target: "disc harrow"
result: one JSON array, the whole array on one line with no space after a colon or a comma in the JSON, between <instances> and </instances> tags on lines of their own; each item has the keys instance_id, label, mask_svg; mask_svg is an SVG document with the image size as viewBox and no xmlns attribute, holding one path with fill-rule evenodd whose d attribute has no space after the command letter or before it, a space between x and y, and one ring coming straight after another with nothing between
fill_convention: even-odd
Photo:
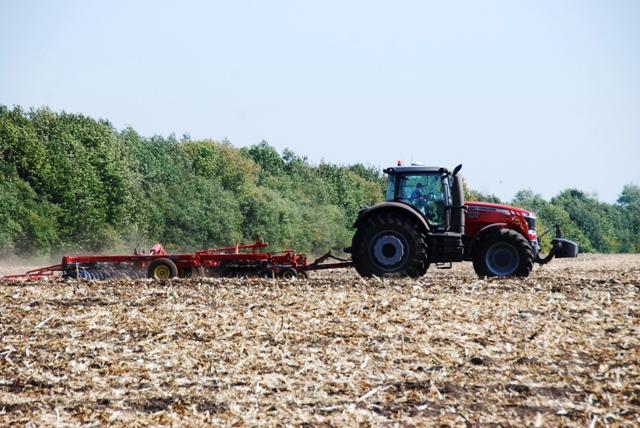
<instances>
[{"instance_id":1,"label":"disc harrow","mask_svg":"<svg viewBox=\"0 0 640 428\"><path fill-rule=\"evenodd\" d=\"M102 280L122 278L132 278L136 279L146 277L145 272L133 266L111 266L106 263L102 263L95 266L83 266L77 265L76 268L70 267L62 272L62 277L66 279Z\"/></svg>"}]
</instances>

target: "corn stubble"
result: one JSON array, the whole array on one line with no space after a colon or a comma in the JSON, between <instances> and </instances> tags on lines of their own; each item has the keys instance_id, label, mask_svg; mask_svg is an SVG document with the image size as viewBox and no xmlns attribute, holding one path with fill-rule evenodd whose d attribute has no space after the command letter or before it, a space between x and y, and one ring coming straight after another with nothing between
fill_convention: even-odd
<instances>
[{"instance_id":1,"label":"corn stubble","mask_svg":"<svg viewBox=\"0 0 640 428\"><path fill-rule=\"evenodd\" d=\"M448 271L430 270L423 279L363 280L350 271L315 274L310 280L228 279L179 280L164 282L121 280L94 282L0 284L0 424L175 425L335 425L457 425L494 424L521 426L636 426L640 421L640 256L583 256L577 260L557 261L536 270L529 279L477 279L467 264Z\"/></svg>"}]
</instances>

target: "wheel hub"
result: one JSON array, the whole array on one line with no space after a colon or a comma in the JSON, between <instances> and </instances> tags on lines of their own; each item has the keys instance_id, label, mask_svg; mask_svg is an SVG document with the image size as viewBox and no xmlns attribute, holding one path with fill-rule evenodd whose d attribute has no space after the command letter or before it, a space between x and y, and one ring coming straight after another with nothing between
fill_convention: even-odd
<instances>
[{"instance_id":1,"label":"wheel hub","mask_svg":"<svg viewBox=\"0 0 640 428\"><path fill-rule=\"evenodd\" d=\"M516 270L520 261L520 257L516 248L508 243L500 242L493 245L487 250L486 257L486 264L493 274L499 276L508 276L513 274Z\"/></svg>"},{"instance_id":2,"label":"wheel hub","mask_svg":"<svg viewBox=\"0 0 640 428\"><path fill-rule=\"evenodd\" d=\"M162 265L158 266L154 269L154 277L157 279L168 279L170 276L170 270L167 266Z\"/></svg>"},{"instance_id":3,"label":"wheel hub","mask_svg":"<svg viewBox=\"0 0 640 428\"><path fill-rule=\"evenodd\" d=\"M394 235L388 234L380 235L374 242L373 247L373 253L376 264L385 267L390 267L398 264L402 259L405 253L405 248L401 239Z\"/></svg>"}]
</instances>

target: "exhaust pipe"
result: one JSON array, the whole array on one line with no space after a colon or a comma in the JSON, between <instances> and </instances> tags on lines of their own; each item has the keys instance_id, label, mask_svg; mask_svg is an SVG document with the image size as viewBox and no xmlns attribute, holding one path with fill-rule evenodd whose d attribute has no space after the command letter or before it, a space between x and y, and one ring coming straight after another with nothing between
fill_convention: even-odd
<instances>
[{"instance_id":1,"label":"exhaust pipe","mask_svg":"<svg viewBox=\"0 0 640 428\"><path fill-rule=\"evenodd\" d=\"M464 236L465 226L465 213L466 207L464 204L464 193L462 181L462 177L458 174L462 167L461 164L454 168L452 175L453 179L452 198L453 205L451 207L451 230Z\"/></svg>"}]
</instances>

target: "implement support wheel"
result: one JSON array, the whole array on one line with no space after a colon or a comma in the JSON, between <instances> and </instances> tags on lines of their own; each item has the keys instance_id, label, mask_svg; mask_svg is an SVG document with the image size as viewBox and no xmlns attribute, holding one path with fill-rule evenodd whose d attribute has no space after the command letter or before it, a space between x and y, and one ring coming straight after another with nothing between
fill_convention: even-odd
<instances>
[{"instance_id":1,"label":"implement support wheel","mask_svg":"<svg viewBox=\"0 0 640 428\"><path fill-rule=\"evenodd\" d=\"M287 268L283 270L282 270L281 274L280 274L283 279L293 280L297 279L298 275L298 273L295 269L291 268Z\"/></svg>"},{"instance_id":2,"label":"implement support wheel","mask_svg":"<svg viewBox=\"0 0 640 428\"><path fill-rule=\"evenodd\" d=\"M162 258L153 261L149 266L147 273L147 278L160 279L167 279L174 278L178 276L178 270L174 262L169 259Z\"/></svg>"}]
</instances>

